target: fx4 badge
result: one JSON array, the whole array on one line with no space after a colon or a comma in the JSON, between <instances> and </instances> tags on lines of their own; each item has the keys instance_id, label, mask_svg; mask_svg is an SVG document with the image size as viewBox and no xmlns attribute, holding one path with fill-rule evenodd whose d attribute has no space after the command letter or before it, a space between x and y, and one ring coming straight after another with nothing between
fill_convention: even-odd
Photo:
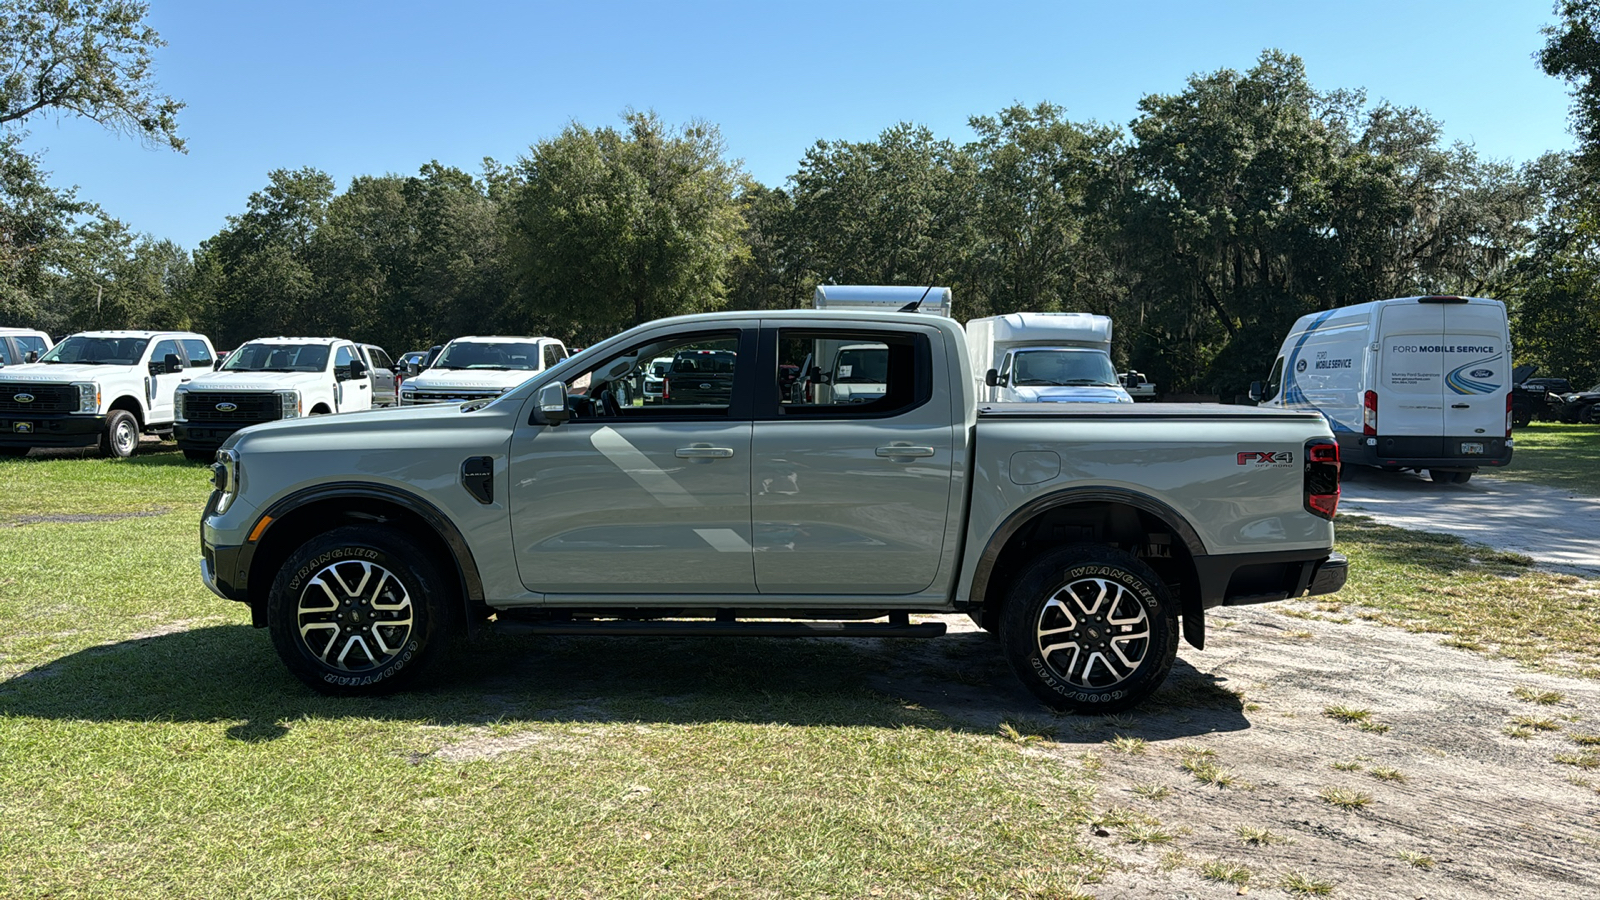
<instances>
[{"instance_id":1,"label":"fx4 badge","mask_svg":"<svg viewBox=\"0 0 1600 900\"><path fill-rule=\"evenodd\" d=\"M1237 466L1253 465L1258 468L1263 466L1278 467L1292 465L1293 461L1293 453L1289 451L1247 451L1237 453Z\"/></svg>"}]
</instances>

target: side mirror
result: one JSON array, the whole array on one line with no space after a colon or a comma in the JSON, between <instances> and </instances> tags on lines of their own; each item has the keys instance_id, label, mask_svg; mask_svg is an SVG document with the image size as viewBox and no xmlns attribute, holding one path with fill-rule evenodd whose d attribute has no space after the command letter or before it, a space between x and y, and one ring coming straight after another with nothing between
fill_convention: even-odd
<instances>
[{"instance_id":1,"label":"side mirror","mask_svg":"<svg viewBox=\"0 0 1600 900\"><path fill-rule=\"evenodd\" d=\"M1136 388L1142 385L1143 381L1142 376L1134 372L1128 372L1124 379L1124 387L1129 388Z\"/></svg>"},{"instance_id":2,"label":"side mirror","mask_svg":"<svg viewBox=\"0 0 1600 900\"><path fill-rule=\"evenodd\" d=\"M572 416L568 405L566 387L564 383L558 381L545 385L539 389L537 396L537 419L543 423L553 427L567 422Z\"/></svg>"},{"instance_id":3,"label":"side mirror","mask_svg":"<svg viewBox=\"0 0 1600 900\"><path fill-rule=\"evenodd\" d=\"M220 356L213 361L212 366L213 370L220 370L225 361L223 357Z\"/></svg>"},{"instance_id":4,"label":"side mirror","mask_svg":"<svg viewBox=\"0 0 1600 900\"><path fill-rule=\"evenodd\" d=\"M164 356L161 367L163 373L177 373L182 371L183 365L181 358L177 354L169 353Z\"/></svg>"},{"instance_id":5,"label":"side mirror","mask_svg":"<svg viewBox=\"0 0 1600 900\"><path fill-rule=\"evenodd\" d=\"M1260 381L1253 381L1250 386L1248 395L1251 400L1259 402L1262 398L1264 391L1264 383Z\"/></svg>"},{"instance_id":6,"label":"side mirror","mask_svg":"<svg viewBox=\"0 0 1600 900\"><path fill-rule=\"evenodd\" d=\"M365 363L360 360L352 360L349 365L349 379L354 380L366 377L369 370Z\"/></svg>"},{"instance_id":7,"label":"side mirror","mask_svg":"<svg viewBox=\"0 0 1600 900\"><path fill-rule=\"evenodd\" d=\"M404 377L409 378L416 377L420 371L420 364L414 360L407 360L403 365Z\"/></svg>"},{"instance_id":8,"label":"side mirror","mask_svg":"<svg viewBox=\"0 0 1600 900\"><path fill-rule=\"evenodd\" d=\"M1007 379L1002 378L997 370L992 368L986 371L984 378L985 385L991 387L1001 386L1005 384Z\"/></svg>"},{"instance_id":9,"label":"side mirror","mask_svg":"<svg viewBox=\"0 0 1600 900\"><path fill-rule=\"evenodd\" d=\"M23 360L27 363L36 363L39 358L39 352L36 350L30 350L25 355Z\"/></svg>"}]
</instances>

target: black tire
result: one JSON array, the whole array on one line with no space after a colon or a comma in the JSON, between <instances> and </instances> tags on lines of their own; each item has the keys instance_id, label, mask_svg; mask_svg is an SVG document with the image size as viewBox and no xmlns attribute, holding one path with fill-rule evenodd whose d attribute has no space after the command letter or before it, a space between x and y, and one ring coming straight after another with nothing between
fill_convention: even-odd
<instances>
[{"instance_id":1,"label":"black tire","mask_svg":"<svg viewBox=\"0 0 1600 900\"><path fill-rule=\"evenodd\" d=\"M101 455L107 458L127 458L133 455L139 445L140 431L137 418L126 410L114 409L107 415L105 427L100 436L98 448Z\"/></svg>"},{"instance_id":2,"label":"black tire","mask_svg":"<svg viewBox=\"0 0 1600 900\"><path fill-rule=\"evenodd\" d=\"M441 655L448 643L455 594L428 553L404 533L385 526L356 525L337 528L311 538L290 555L275 576L267 600L268 627L278 655L294 675L316 691L333 696L367 696L391 692L412 683Z\"/></svg>"},{"instance_id":3,"label":"black tire","mask_svg":"<svg viewBox=\"0 0 1600 900\"><path fill-rule=\"evenodd\" d=\"M1047 551L1027 566L1009 593L1000 620L1000 640L1009 662L1024 685L1046 705L1058 710L1085 713L1110 713L1132 708L1154 692L1167 678L1175 660L1179 633L1176 605L1165 585L1149 567L1128 553L1098 545L1076 545Z\"/></svg>"},{"instance_id":4,"label":"black tire","mask_svg":"<svg viewBox=\"0 0 1600 900\"><path fill-rule=\"evenodd\" d=\"M1460 472L1457 472L1453 483L1462 484L1468 483L1474 473L1470 471L1464 471Z\"/></svg>"},{"instance_id":5,"label":"black tire","mask_svg":"<svg viewBox=\"0 0 1600 900\"><path fill-rule=\"evenodd\" d=\"M1529 426L1533 418L1533 414L1531 408L1518 406L1513 408L1512 420L1514 428L1525 428Z\"/></svg>"},{"instance_id":6,"label":"black tire","mask_svg":"<svg viewBox=\"0 0 1600 900\"><path fill-rule=\"evenodd\" d=\"M188 460L200 462L214 462L216 457L216 449L183 448L182 453Z\"/></svg>"},{"instance_id":7,"label":"black tire","mask_svg":"<svg viewBox=\"0 0 1600 900\"><path fill-rule=\"evenodd\" d=\"M1582 409L1576 418L1579 422L1589 424L1600 424L1600 403L1592 403Z\"/></svg>"},{"instance_id":8,"label":"black tire","mask_svg":"<svg viewBox=\"0 0 1600 900\"><path fill-rule=\"evenodd\" d=\"M0 446L0 458L19 458L27 456L32 448L28 446Z\"/></svg>"}]
</instances>

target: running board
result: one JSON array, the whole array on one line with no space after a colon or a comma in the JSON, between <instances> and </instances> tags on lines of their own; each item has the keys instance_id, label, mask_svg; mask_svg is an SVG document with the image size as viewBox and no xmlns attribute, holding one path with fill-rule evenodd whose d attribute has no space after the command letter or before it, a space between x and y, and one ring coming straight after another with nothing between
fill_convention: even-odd
<instances>
[{"instance_id":1,"label":"running board","mask_svg":"<svg viewBox=\"0 0 1600 900\"><path fill-rule=\"evenodd\" d=\"M767 622L652 620L644 621L602 620L601 621L495 622L492 629L497 633L515 635L659 636L725 636L792 638L812 637L866 637L933 638L946 634L945 622L909 624L866 622Z\"/></svg>"}]
</instances>

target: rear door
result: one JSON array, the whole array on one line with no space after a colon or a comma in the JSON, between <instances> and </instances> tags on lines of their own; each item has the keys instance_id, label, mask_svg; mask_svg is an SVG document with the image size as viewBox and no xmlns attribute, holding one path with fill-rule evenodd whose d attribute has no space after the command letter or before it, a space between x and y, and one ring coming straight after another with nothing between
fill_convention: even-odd
<instances>
[{"instance_id":1,"label":"rear door","mask_svg":"<svg viewBox=\"0 0 1600 900\"><path fill-rule=\"evenodd\" d=\"M757 588L764 594L887 595L916 593L928 587L940 570L954 474L957 430L946 397L934 398L930 343L941 335L932 327L877 332L871 326L785 327L764 330L752 455L752 521ZM827 348L872 343L885 355L883 394L862 403L825 391L794 390L781 382L781 365L803 365L808 354L821 359Z\"/></svg>"},{"instance_id":2,"label":"rear door","mask_svg":"<svg viewBox=\"0 0 1600 900\"><path fill-rule=\"evenodd\" d=\"M1461 441L1465 446L1461 453L1471 456L1475 437L1503 437L1505 433L1506 397L1510 389L1511 364L1504 307L1497 303L1474 302L1442 305L1446 351L1443 355L1444 383L1443 435Z\"/></svg>"},{"instance_id":3,"label":"rear door","mask_svg":"<svg viewBox=\"0 0 1600 900\"><path fill-rule=\"evenodd\" d=\"M1449 370L1445 364L1444 304L1406 301L1384 305L1380 320L1380 354L1377 384L1378 402L1378 431L1380 435L1438 437L1444 435L1445 375Z\"/></svg>"}]
</instances>

